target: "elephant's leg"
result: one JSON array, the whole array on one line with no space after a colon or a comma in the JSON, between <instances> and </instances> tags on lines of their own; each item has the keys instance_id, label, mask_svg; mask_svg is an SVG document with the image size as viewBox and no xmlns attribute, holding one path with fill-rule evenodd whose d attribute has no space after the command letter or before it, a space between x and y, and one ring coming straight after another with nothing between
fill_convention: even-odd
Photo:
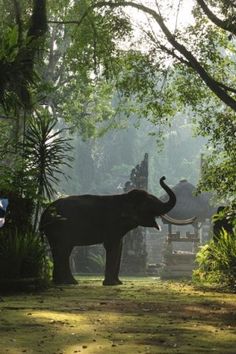
<instances>
[{"instance_id":1,"label":"elephant's leg","mask_svg":"<svg viewBox=\"0 0 236 354\"><path fill-rule=\"evenodd\" d=\"M118 248L118 254L116 264L116 268L114 274L116 280L118 285L121 285L122 283L122 282L119 278L119 273L120 269L121 259L123 243L122 239L121 238Z\"/></svg>"},{"instance_id":2,"label":"elephant's leg","mask_svg":"<svg viewBox=\"0 0 236 354\"><path fill-rule=\"evenodd\" d=\"M118 285L123 283L119 280L119 273L121 256L122 248L122 240L120 240L115 243L111 245L105 243L104 245L106 252L106 259L105 274L105 278L103 282L103 285Z\"/></svg>"},{"instance_id":3,"label":"elephant's leg","mask_svg":"<svg viewBox=\"0 0 236 354\"><path fill-rule=\"evenodd\" d=\"M61 245L57 245L57 246L52 247L52 253L54 265L53 270L53 279L54 283L59 284L77 284L77 282L74 278L71 272L69 261L70 254L72 250L72 247L66 247Z\"/></svg>"}]
</instances>

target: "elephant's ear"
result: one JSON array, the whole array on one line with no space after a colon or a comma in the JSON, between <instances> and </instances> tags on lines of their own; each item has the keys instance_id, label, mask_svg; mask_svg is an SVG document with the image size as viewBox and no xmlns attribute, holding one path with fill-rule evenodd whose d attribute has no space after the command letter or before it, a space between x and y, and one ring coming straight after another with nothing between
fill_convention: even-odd
<instances>
[{"instance_id":1,"label":"elephant's ear","mask_svg":"<svg viewBox=\"0 0 236 354\"><path fill-rule=\"evenodd\" d=\"M144 200L147 193L144 191L135 189L127 193L127 198L126 202L122 211L122 217L125 218L130 219L128 220L135 222L133 223L138 223L139 219L139 213L140 203Z\"/></svg>"},{"instance_id":2,"label":"elephant's ear","mask_svg":"<svg viewBox=\"0 0 236 354\"><path fill-rule=\"evenodd\" d=\"M132 190L131 191L127 193L129 201L135 205L136 204L141 202L145 200L146 197L147 199L148 194L147 192L143 190L134 189Z\"/></svg>"}]
</instances>

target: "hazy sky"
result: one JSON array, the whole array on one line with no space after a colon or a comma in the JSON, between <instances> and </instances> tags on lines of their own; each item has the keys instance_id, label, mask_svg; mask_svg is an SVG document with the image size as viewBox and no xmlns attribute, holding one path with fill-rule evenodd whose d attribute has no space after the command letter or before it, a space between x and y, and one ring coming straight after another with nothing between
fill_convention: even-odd
<instances>
[{"instance_id":1,"label":"hazy sky","mask_svg":"<svg viewBox=\"0 0 236 354\"><path fill-rule=\"evenodd\" d=\"M136 1L144 5L152 8L158 11L157 3L160 8L161 14L166 18L166 22L171 31L174 31L176 27L179 28L183 28L183 26L187 25L193 21L193 18L191 12L194 2L193 0L158 0L160 1L154 0L140 0ZM155 27L155 31L158 31L158 26L152 19L150 23L150 17L143 13L132 8L128 8L128 12L137 27L137 31L140 26L146 27L150 24Z\"/></svg>"},{"instance_id":2,"label":"hazy sky","mask_svg":"<svg viewBox=\"0 0 236 354\"><path fill-rule=\"evenodd\" d=\"M158 12L158 6L159 6L161 13L165 20L165 23L172 33L177 29L182 30L187 25L194 21L191 12L194 2L194 0L137 0L133 2L139 3L146 6L151 8ZM127 41L121 41L120 44L121 48L129 49L131 47L140 49L140 45L139 41L142 37L144 35L144 31L149 31L153 32L154 36L158 38L160 35L163 39L163 35L157 23L152 17L148 15L143 12L131 7L127 7L123 9L129 16L133 24L133 34L131 42ZM144 51L150 46L143 41L141 45ZM147 44L147 48L145 48Z\"/></svg>"}]
</instances>

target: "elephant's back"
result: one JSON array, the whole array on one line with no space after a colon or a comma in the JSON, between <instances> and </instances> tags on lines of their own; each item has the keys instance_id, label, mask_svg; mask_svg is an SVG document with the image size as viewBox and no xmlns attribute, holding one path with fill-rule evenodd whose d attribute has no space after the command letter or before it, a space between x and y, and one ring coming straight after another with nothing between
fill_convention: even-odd
<instances>
[{"instance_id":1,"label":"elephant's back","mask_svg":"<svg viewBox=\"0 0 236 354\"><path fill-rule=\"evenodd\" d=\"M55 224L62 226L67 224L74 225L78 224L81 228L84 223L88 229L89 222L92 225L102 226L101 224L103 221L104 216L106 216L106 222L110 219L111 221L118 212L118 209L121 209L119 205L121 203L117 203L117 198L112 198L112 196L80 195L82 196L70 196L56 200L48 206L42 215L40 223L40 229L44 230L53 224L55 228Z\"/></svg>"},{"instance_id":2,"label":"elephant's back","mask_svg":"<svg viewBox=\"0 0 236 354\"><path fill-rule=\"evenodd\" d=\"M114 216L114 209L103 198L80 196L82 197L68 197L59 199L49 205L42 215L40 225L41 232L48 238L49 242L57 242L66 238L75 245L89 245L97 243L102 243L107 236L105 235L109 234L113 227Z\"/></svg>"},{"instance_id":3,"label":"elephant's back","mask_svg":"<svg viewBox=\"0 0 236 354\"><path fill-rule=\"evenodd\" d=\"M108 200L106 197L90 195L82 195L80 196L71 196L64 198L59 199L55 201L52 205L52 209L54 208L57 212L60 215L67 218L77 219L77 218L81 219L85 217L94 216L98 214L102 211L109 210L109 205Z\"/></svg>"}]
</instances>

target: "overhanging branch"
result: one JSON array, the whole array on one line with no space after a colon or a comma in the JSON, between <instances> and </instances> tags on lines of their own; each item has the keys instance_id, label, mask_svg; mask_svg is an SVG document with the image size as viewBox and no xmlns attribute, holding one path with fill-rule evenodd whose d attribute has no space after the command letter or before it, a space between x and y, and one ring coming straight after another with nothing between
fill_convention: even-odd
<instances>
[{"instance_id":1,"label":"overhanging branch","mask_svg":"<svg viewBox=\"0 0 236 354\"><path fill-rule=\"evenodd\" d=\"M173 49L172 50L161 44L158 44L158 47L174 58L176 59L185 65L189 67L192 67L190 63L186 60L184 60L184 58L177 55Z\"/></svg>"},{"instance_id":2,"label":"overhanging branch","mask_svg":"<svg viewBox=\"0 0 236 354\"><path fill-rule=\"evenodd\" d=\"M19 0L13 0L14 7L15 13L16 23L18 27L18 46L20 47L22 43L23 26L22 20L21 17L21 10L20 5L18 1Z\"/></svg>"},{"instance_id":3,"label":"overhanging branch","mask_svg":"<svg viewBox=\"0 0 236 354\"><path fill-rule=\"evenodd\" d=\"M162 17L154 10L144 5L135 3L131 1L116 1L116 3L109 1L99 1L93 5L92 8L99 8L107 6L111 8L124 7L132 7L137 9L152 16L159 26L166 37L168 41L190 64L193 69L197 72L204 82L217 97L228 106L232 108L236 113L236 100L229 95L226 90L222 88L222 84L219 84L204 68L198 61L196 58L185 46L178 42L174 35L173 35L165 24Z\"/></svg>"},{"instance_id":4,"label":"overhanging branch","mask_svg":"<svg viewBox=\"0 0 236 354\"><path fill-rule=\"evenodd\" d=\"M227 31L232 33L232 34L236 35L236 15L235 18L235 24L227 20L222 20L215 15L210 9L207 5L204 0L197 0L197 2L205 14L214 24L223 29Z\"/></svg>"}]
</instances>

